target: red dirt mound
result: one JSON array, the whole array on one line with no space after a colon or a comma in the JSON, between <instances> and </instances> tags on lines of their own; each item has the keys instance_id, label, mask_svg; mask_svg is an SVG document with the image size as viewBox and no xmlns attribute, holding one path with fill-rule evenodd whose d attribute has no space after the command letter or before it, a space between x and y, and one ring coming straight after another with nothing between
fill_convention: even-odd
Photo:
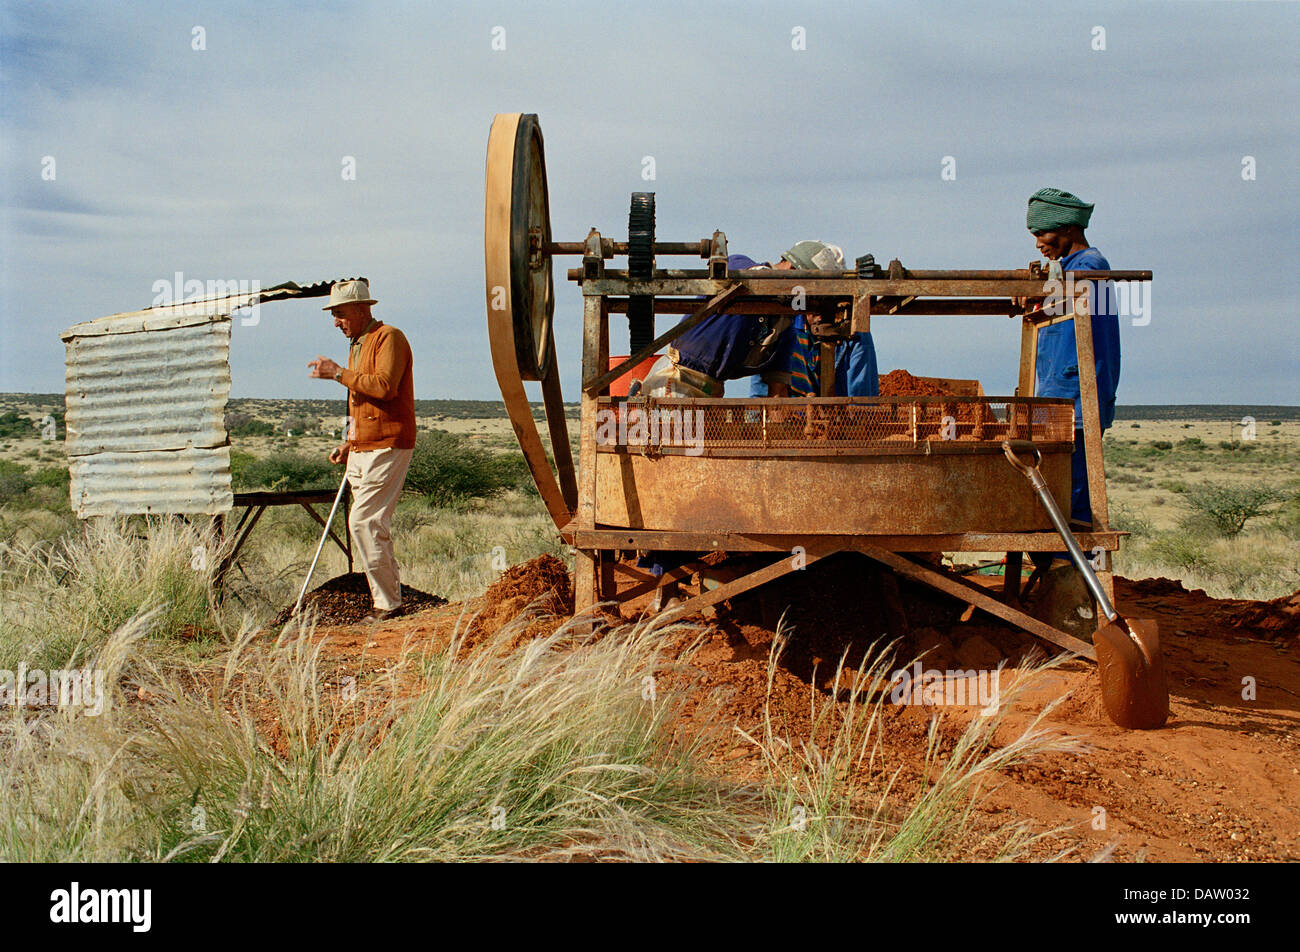
<instances>
[{"instance_id":1,"label":"red dirt mound","mask_svg":"<svg viewBox=\"0 0 1300 952\"><path fill-rule=\"evenodd\" d=\"M930 381L922 380L903 369L896 369L880 377L879 396L926 396L953 395L953 390Z\"/></svg>"},{"instance_id":2,"label":"red dirt mound","mask_svg":"<svg viewBox=\"0 0 1300 952\"><path fill-rule=\"evenodd\" d=\"M469 650L482 643L520 615L531 605L535 614L521 625L506 647L513 648L530 640L552 634L574 610L574 601L569 574L563 562L553 555L544 554L527 562L512 566L489 588L479 601L478 613L470 625L462 649Z\"/></svg>"},{"instance_id":3,"label":"red dirt mound","mask_svg":"<svg viewBox=\"0 0 1300 952\"><path fill-rule=\"evenodd\" d=\"M1300 590L1291 595L1264 602L1248 603L1227 614L1233 628L1248 627L1254 629L1267 637L1284 640L1294 640L1300 638Z\"/></svg>"}]
</instances>

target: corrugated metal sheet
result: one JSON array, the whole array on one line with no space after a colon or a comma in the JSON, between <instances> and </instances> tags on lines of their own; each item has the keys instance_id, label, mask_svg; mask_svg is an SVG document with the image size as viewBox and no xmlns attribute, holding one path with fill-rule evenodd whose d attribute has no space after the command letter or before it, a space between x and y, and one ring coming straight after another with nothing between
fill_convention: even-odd
<instances>
[{"instance_id":1,"label":"corrugated metal sheet","mask_svg":"<svg viewBox=\"0 0 1300 952\"><path fill-rule=\"evenodd\" d=\"M288 282L266 289L250 290L114 315L74 325L60 335L66 346L66 430L73 506L79 517L149 513L217 514L233 508L228 441L224 420L230 389L229 350L232 312L244 307L277 300L325 297L339 278L305 285Z\"/></svg>"},{"instance_id":2,"label":"corrugated metal sheet","mask_svg":"<svg viewBox=\"0 0 1300 952\"><path fill-rule=\"evenodd\" d=\"M229 353L231 322L226 314L193 314L194 308L169 307L112 316L74 326L61 335L66 345L66 420L72 503L79 517L144 513L222 513L233 506L224 414L230 391Z\"/></svg>"},{"instance_id":3,"label":"corrugated metal sheet","mask_svg":"<svg viewBox=\"0 0 1300 952\"><path fill-rule=\"evenodd\" d=\"M232 508L229 446L168 451L110 452L74 457L69 460L72 504L79 517L144 513L224 513Z\"/></svg>"}]
</instances>

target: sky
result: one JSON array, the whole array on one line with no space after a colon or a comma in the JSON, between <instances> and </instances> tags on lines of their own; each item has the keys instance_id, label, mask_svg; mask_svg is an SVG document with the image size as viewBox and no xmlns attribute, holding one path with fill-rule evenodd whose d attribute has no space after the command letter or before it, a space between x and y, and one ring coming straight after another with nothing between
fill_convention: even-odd
<instances>
[{"instance_id":1,"label":"sky","mask_svg":"<svg viewBox=\"0 0 1300 952\"><path fill-rule=\"evenodd\" d=\"M723 229L732 251L771 261L798 239L817 238L913 268L1022 268L1038 256L1024 222L1026 198L1043 185L1067 189L1097 206L1086 235L1116 269L1151 269L1149 313L1123 318L1120 404L1300 404L1295 284L1299 199L1300 4L1287 2L983 3L912 4L731 2L321 3L31 3L0 0L0 392L60 392L64 390L62 330L77 322L151 305L158 282L185 279L305 283L359 274L370 278L377 317L404 330L414 350L417 398L497 399L486 333L482 248L484 157L495 112L536 112L544 135L554 238L579 241L591 226L623 240L631 191L655 191L659 239L690 241ZM1020 328L1005 317L875 317L872 321L881 370L980 379L989 394L1014 390ZM316 300L264 305L256 325L233 324L232 397L343 397L337 383L308 379L306 363L320 353L345 362L346 343ZM577 399L582 296L557 265L556 338L565 397ZM626 331L614 328L612 351L626 350Z\"/></svg>"}]
</instances>

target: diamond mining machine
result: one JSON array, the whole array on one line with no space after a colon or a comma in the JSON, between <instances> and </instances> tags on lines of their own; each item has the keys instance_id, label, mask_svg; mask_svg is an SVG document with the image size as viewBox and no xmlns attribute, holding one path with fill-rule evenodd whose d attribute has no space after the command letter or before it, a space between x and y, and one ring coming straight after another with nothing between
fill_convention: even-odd
<instances>
[{"instance_id":1,"label":"diamond mining machine","mask_svg":"<svg viewBox=\"0 0 1300 952\"><path fill-rule=\"evenodd\" d=\"M724 232L695 241L659 241L654 232L654 193L633 193L627 241L608 237L593 228L582 241L555 241L551 233L543 139L535 114L498 114L491 125L486 161L485 266L488 329L494 369L516 437L558 534L575 550L575 610L580 614L601 602L621 603L696 574L711 553L769 556L768 564L692 595L657 616L664 623L692 615L834 553L852 551L998 617L1057 647L1099 664L1108 713L1124 727L1159 727L1168 711L1155 628L1115 615L1112 560L1121 536L1110 525L1090 320L1075 321L1092 525L1067 525L1053 500L1069 506L1075 425L1073 401L1034 396L1036 334L1048 323L1073 317L1016 302L1050 297L1058 272L1035 261L1023 270L916 270L862 256L851 271L730 269ZM977 381L948 381L955 394L934 396L834 397L834 348L878 320L921 319L934 314L1021 320L1018 386L1013 396L985 396ZM789 398L668 398L629 393L628 383L682 333L719 314L795 315L801 312L820 350L820 396ZM575 466L563 404L553 328L554 260L564 255L578 260L565 274L583 293L581 406ZM1070 624L1049 623L1022 608L1022 552L1060 552L1066 542L1089 583ZM1007 553L1002 592L985 588L917 553ZM691 552L697 558L656 578L620 556L633 551ZM524 382L540 381L551 455L546 452ZM1147 281L1150 271L1074 272L1078 281ZM627 357L611 357L611 320L620 334L626 324ZM655 316L672 315L678 322L656 337ZM664 267L673 258L701 259L703 267ZM693 424L690 442L678 439L683 423Z\"/></svg>"}]
</instances>

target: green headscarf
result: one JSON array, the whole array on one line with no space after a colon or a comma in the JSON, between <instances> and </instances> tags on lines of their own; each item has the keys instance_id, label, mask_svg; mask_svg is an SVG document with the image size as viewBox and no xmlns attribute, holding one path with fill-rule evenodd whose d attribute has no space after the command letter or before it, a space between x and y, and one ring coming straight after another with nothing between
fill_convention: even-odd
<instances>
[{"instance_id":1,"label":"green headscarf","mask_svg":"<svg viewBox=\"0 0 1300 952\"><path fill-rule=\"evenodd\" d=\"M1032 232L1056 230L1069 225L1077 225L1082 229L1087 227L1094 205L1084 202L1073 194L1054 188L1042 188L1029 198L1026 220L1027 228Z\"/></svg>"}]
</instances>

